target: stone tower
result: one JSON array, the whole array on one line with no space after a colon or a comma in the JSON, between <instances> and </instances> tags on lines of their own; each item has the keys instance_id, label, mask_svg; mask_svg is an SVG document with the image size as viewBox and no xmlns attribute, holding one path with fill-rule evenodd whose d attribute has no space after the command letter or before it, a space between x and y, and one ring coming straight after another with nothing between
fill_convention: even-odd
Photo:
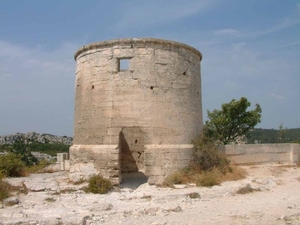
<instances>
[{"instance_id":1,"label":"stone tower","mask_svg":"<svg viewBox=\"0 0 300 225\"><path fill-rule=\"evenodd\" d=\"M82 47L75 53L76 67L74 137L73 144L70 149L71 172L81 173L86 176L92 174L99 173L117 184L121 181L122 173L142 172L147 176L148 182L157 184L162 182L165 176L174 171L185 166L191 160L193 148L190 141L199 134L202 128L202 113L201 90L200 63L202 56L200 52L194 48L184 44L167 40L148 38L134 38L132 39L122 39L93 43Z\"/></svg>"}]
</instances>

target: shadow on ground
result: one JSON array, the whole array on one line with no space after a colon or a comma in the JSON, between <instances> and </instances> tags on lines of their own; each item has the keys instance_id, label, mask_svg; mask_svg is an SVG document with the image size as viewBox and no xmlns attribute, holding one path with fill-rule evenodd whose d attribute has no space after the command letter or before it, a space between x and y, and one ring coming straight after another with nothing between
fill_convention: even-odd
<instances>
[{"instance_id":1,"label":"shadow on ground","mask_svg":"<svg viewBox=\"0 0 300 225\"><path fill-rule=\"evenodd\" d=\"M122 181L120 185L121 188L125 188L136 189L142 184L147 183L147 178L144 173L140 172L136 172L132 173L122 173Z\"/></svg>"}]
</instances>

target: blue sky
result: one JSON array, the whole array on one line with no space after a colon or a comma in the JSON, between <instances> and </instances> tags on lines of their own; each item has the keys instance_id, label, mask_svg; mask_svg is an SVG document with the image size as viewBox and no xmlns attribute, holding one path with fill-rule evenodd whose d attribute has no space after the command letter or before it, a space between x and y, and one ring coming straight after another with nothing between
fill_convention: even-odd
<instances>
[{"instance_id":1,"label":"blue sky","mask_svg":"<svg viewBox=\"0 0 300 225\"><path fill-rule=\"evenodd\" d=\"M280 124L288 128L300 128L300 0L250 0L246 1L236 0L167 0L137 1L129 0L119 1L113 0L109 1L93 0L82 1L76 0L27 0L0 0L0 136L16 132L27 132L31 131L72 136L73 130L75 63L73 56L76 50L83 45L93 42L119 38L150 37L167 39L186 43L198 49L204 55L201 63L203 108L204 122L206 118L206 111L220 108L221 104L245 96L252 104L252 109L257 102L262 108L262 121L257 127L278 129Z\"/></svg>"}]
</instances>

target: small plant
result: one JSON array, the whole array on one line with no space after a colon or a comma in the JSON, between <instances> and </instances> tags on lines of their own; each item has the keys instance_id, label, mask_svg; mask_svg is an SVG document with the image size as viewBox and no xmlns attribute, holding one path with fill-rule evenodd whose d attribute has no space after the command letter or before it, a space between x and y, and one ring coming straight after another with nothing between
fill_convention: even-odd
<instances>
[{"instance_id":1,"label":"small plant","mask_svg":"<svg viewBox=\"0 0 300 225\"><path fill-rule=\"evenodd\" d=\"M246 177L247 173L245 170L245 169L242 168L234 165L230 165L229 170L227 173L223 174L222 173L221 179L222 183L224 181L233 181L243 179Z\"/></svg>"},{"instance_id":2,"label":"small plant","mask_svg":"<svg viewBox=\"0 0 300 225\"><path fill-rule=\"evenodd\" d=\"M50 202L55 202L57 200L53 199L55 198L49 197L45 199L45 201Z\"/></svg>"},{"instance_id":3,"label":"small plant","mask_svg":"<svg viewBox=\"0 0 300 225\"><path fill-rule=\"evenodd\" d=\"M259 191L259 189L256 189L252 188L250 184L248 184L244 187L240 188L237 192L237 194L246 194L251 193L255 191Z\"/></svg>"},{"instance_id":4,"label":"small plant","mask_svg":"<svg viewBox=\"0 0 300 225\"><path fill-rule=\"evenodd\" d=\"M187 196L192 199L196 199L199 198L200 200L200 194L196 192L191 192L193 193L189 193Z\"/></svg>"},{"instance_id":5,"label":"small plant","mask_svg":"<svg viewBox=\"0 0 300 225\"><path fill-rule=\"evenodd\" d=\"M78 180L73 182L74 185L79 185L84 183L85 182L87 181L83 178L81 178Z\"/></svg>"},{"instance_id":6,"label":"small plant","mask_svg":"<svg viewBox=\"0 0 300 225\"><path fill-rule=\"evenodd\" d=\"M112 187L112 185L110 181L108 179L104 178L100 175L94 175L88 180L89 184L87 188L87 192L95 193L95 194L99 193L100 194L104 194L108 192Z\"/></svg>"},{"instance_id":7,"label":"small plant","mask_svg":"<svg viewBox=\"0 0 300 225\"><path fill-rule=\"evenodd\" d=\"M19 156L13 153L9 153L9 154L0 156L0 170L1 176L10 177L17 177L26 176L27 174L25 163L23 162Z\"/></svg>"},{"instance_id":8,"label":"small plant","mask_svg":"<svg viewBox=\"0 0 300 225\"><path fill-rule=\"evenodd\" d=\"M8 200L10 201L5 201L5 206L13 206L19 204L19 201L17 200Z\"/></svg>"}]
</instances>

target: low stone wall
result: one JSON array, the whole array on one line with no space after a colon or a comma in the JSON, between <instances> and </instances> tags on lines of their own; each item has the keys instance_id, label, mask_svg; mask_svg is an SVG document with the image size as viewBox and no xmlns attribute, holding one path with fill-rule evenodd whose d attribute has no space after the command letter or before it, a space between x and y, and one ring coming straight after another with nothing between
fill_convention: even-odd
<instances>
[{"instance_id":1,"label":"low stone wall","mask_svg":"<svg viewBox=\"0 0 300 225\"><path fill-rule=\"evenodd\" d=\"M255 163L253 164L268 163L279 163L294 164L300 162L300 144L246 144L242 145L232 145L218 146L221 153L226 155L233 163L240 164Z\"/></svg>"}]
</instances>

